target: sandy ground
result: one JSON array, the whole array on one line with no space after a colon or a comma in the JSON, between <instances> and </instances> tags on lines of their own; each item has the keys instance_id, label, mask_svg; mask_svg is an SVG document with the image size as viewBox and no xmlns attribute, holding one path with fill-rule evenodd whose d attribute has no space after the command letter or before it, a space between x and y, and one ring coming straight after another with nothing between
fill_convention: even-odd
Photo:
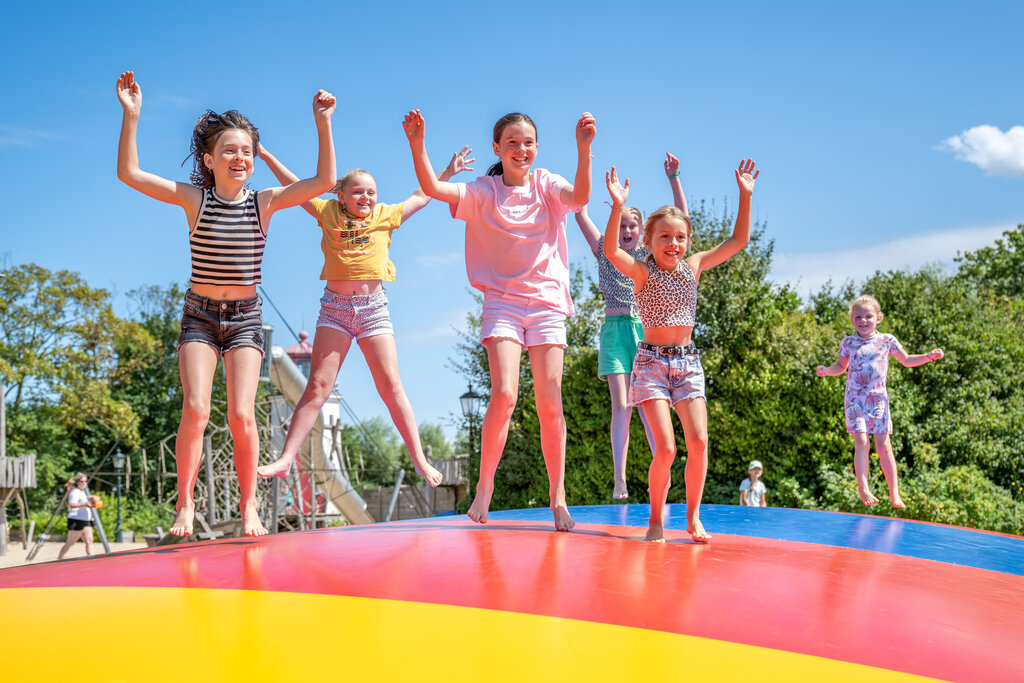
<instances>
[{"instance_id":1,"label":"sandy ground","mask_svg":"<svg viewBox=\"0 0 1024 683\"><path fill-rule=\"evenodd\" d=\"M24 549L20 540L8 541L6 555L0 556L0 568L30 564L37 564L56 560L63 542L46 542L31 562L26 561L26 557L32 548ZM110 542L111 553L147 547L145 543L118 543ZM65 560L85 556L85 542L79 541L65 554ZM93 545L93 556L104 554L103 544L96 540Z\"/></svg>"}]
</instances>

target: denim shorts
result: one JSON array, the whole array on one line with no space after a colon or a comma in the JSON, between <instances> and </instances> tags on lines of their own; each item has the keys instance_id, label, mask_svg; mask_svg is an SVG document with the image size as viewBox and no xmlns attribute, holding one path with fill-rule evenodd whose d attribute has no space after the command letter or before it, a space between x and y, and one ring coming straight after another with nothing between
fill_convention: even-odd
<instances>
[{"instance_id":1,"label":"denim shorts","mask_svg":"<svg viewBox=\"0 0 1024 683\"><path fill-rule=\"evenodd\" d=\"M699 351L691 345L686 347L661 347L649 345L641 342L638 347L633 366L629 395L629 404L635 406L651 400L660 399L667 400L672 406L685 399L705 398L705 376L699 357Z\"/></svg>"},{"instance_id":2,"label":"denim shorts","mask_svg":"<svg viewBox=\"0 0 1024 683\"><path fill-rule=\"evenodd\" d=\"M481 322L481 343L485 343L492 338L506 338L516 341L526 348L550 344L565 348L567 344L565 321L567 316L531 298L492 290L485 293Z\"/></svg>"},{"instance_id":3,"label":"denim shorts","mask_svg":"<svg viewBox=\"0 0 1024 683\"><path fill-rule=\"evenodd\" d=\"M240 300L217 300L199 296L189 289L185 295L180 335L178 341L178 348L189 342L203 342L215 348L221 355L234 348L246 346L258 349L262 356L264 343L260 301L258 296Z\"/></svg>"},{"instance_id":4,"label":"denim shorts","mask_svg":"<svg viewBox=\"0 0 1024 683\"><path fill-rule=\"evenodd\" d=\"M342 331L357 340L367 337L385 334L394 335L394 329L390 319L386 294L384 290L368 295L343 295L326 288L321 299L321 308L316 328L325 327Z\"/></svg>"},{"instance_id":5,"label":"denim shorts","mask_svg":"<svg viewBox=\"0 0 1024 683\"><path fill-rule=\"evenodd\" d=\"M609 374L629 374L632 370L634 359L637 349L638 342L642 339L643 331L639 316L627 314L607 315L600 329L600 340L598 356L598 377L605 380Z\"/></svg>"}]
</instances>

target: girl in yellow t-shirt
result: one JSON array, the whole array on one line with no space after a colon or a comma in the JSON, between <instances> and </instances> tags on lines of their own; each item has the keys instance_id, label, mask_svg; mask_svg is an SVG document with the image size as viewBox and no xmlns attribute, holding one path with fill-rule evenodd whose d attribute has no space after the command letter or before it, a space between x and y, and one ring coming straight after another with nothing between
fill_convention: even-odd
<instances>
[{"instance_id":1,"label":"girl in yellow t-shirt","mask_svg":"<svg viewBox=\"0 0 1024 683\"><path fill-rule=\"evenodd\" d=\"M281 455L274 463L257 468L258 475L286 477L301 444L312 427L321 408L333 390L339 371L353 340L357 341L365 357L378 391L411 456L417 472L434 488L441 482L441 474L427 462L421 446L415 416L399 378L396 346L383 282L395 280L395 268L388 255L392 232L431 200L419 188L404 202L394 205L377 203L377 188L373 176L365 170L358 169L345 173L332 190L338 199L314 199L301 206L318 221L323 233L321 245L326 260L321 275L326 284L314 341L310 374L303 394L296 407ZM259 155L282 184L294 182L298 178L260 144ZM463 170L471 170L470 147L463 147L438 177L447 180Z\"/></svg>"}]
</instances>

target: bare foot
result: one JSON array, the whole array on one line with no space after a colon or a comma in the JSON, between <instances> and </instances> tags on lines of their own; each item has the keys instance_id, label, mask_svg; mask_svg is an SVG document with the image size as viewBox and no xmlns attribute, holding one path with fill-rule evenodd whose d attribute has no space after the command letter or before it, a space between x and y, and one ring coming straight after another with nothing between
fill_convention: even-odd
<instances>
[{"instance_id":1,"label":"bare foot","mask_svg":"<svg viewBox=\"0 0 1024 683\"><path fill-rule=\"evenodd\" d=\"M489 506L493 491L491 490L485 490L478 487L474 500L467 512L468 516L474 521L482 524L487 522Z\"/></svg>"},{"instance_id":2,"label":"bare foot","mask_svg":"<svg viewBox=\"0 0 1024 683\"><path fill-rule=\"evenodd\" d=\"M415 470L432 488L436 488L442 481L442 474L428 463L424 463L425 467L415 466Z\"/></svg>"},{"instance_id":3,"label":"bare foot","mask_svg":"<svg viewBox=\"0 0 1024 683\"><path fill-rule=\"evenodd\" d=\"M620 500L627 499L629 495L628 492L626 483L624 481L620 481L616 480L614 485L613 494L613 499Z\"/></svg>"},{"instance_id":4,"label":"bare foot","mask_svg":"<svg viewBox=\"0 0 1024 683\"><path fill-rule=\"evenodd\" d=\"M554 516L555 526L557 531L570 531L575 525L565 505L553 505L551 508Z\"/></svg>"},{"instance_id":5,"label":"bare foot","mask_svg":"<svg viewBox=\"0 0 1024 683\"><path fill-rule=\"evenodd\" d=\"M692 540L696 543L706 543L710 542L712 535L706 532L700 520L695 520L687 525L687 530L691 535Z\"/></svg>"},{"instance_id":6,"label":"bare foot","mask_svg":"<svg viewBox=\"0 0 1024 683\"><path fill-rule=\"evenodd\" d=\"M900 496L898 492L896 493L890 493L890 500L894 508L905 509L906 507Z\"/></svg>"},{"instance_id":7,"label":"bare foot","mask_svg":"<svg viewBox=\"0 0 1024 683\"><path fill-rule=\"evenodd\" d=\"M268 531L262 524L259 518L257 509L255 505L248 505L242 511L243 521L242 526L243 532L245 536L258 536L267 535Z\"/></svg>"},{"instance_id":8,"label":"bare foot","mask_svg":"<svg viewBox=\"0 0 1024 683\"><path fill-rule=\"evenodd\" d=\"M663 524L659 523L650 522L644 540L654 542L665 542Z\"/></svg>"},{"instance_id":9,"label":"bare foot","mask_svg":"<svg viewBox=\"0 0 1024 683\"><path fill-rule=\"evenodd\" d=\"M172 535L182 537L187 537L193 534L194 509L194 504L189 505L183 505L178 508L175 519L168 532Z\"/></svg>"},{"instance_id":10,"label":"bare foot","mask_svg":"<svg viewBox=\"0 0 1024 683\"><path fill-rule=\"evenodd\" d=\"M277 476L283 479L287 477L294 458L286 458L283 456L269 465L257 467L257 473L259 477L266 477Z\"/></svg>"},{"instance_id":11,"label":"bare foot","mask_svg":"<svg viewBox=\"0 0 1024 683\"><path fill-rule=\"evenodd\" d=\"M869 491L865 490L860 490L860 496L863 503L867 506L871 506L876 504L880 501Z\"/></svg>"}]
</instances>

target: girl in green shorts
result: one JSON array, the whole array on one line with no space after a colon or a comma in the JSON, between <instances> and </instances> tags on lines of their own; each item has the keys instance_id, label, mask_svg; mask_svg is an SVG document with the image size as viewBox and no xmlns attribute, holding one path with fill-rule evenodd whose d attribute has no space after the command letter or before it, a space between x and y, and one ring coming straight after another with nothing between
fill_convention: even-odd
<instances>
[{"instance_id":1,"label":"girl in green shorts","mask_svg":"<svg viewBox=\"0 0 1024 683\"><path fill-rule=\"evenodd\" d=\"M603 254L603 236L584 208L575 215L582 232L598 262L599 286L605 299L606 316L601 328L600 338L598 376L608 382L612 407L610 431L614 468L613 499L628 499L626 480L626 464L629 436L629 427L633 411L627 400L628 390L634 357L643 332L634 297L633 281L619 272ZM639 209L625 206L619 225L619 246L639 261L648 254L641 240L643 216ZM688 216L686 200L681 185L678 159L669 152L663 165L672 189L675 206ZM651 434L645 418L641 413L648 441L652 445Z\"/></svg>"}]
</instances>

